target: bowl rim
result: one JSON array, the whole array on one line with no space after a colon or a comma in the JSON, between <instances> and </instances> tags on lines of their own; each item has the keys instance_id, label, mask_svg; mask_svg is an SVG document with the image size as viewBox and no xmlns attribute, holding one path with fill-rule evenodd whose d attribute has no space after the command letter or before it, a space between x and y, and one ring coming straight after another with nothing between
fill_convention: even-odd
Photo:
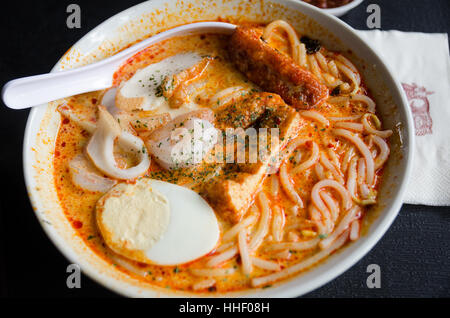
<instances>
[{"instance_id":1,"label":"bowl rim","mask_svg":"<svg viewBox=\"0 0 450 318\"><path fill-rule=\"evenodd\" d=\"M276 0L274 1L303 7L322 18L334 20L344 31L359 39L360 43L373 55L388 77L387 81L394 83L394 87L389 88L394 93L398 93L401 102L396 105L398 109L403 110L405 115L405 131L407 135L408 144L405 153L404 172L398 184L398 190L390 205L385 207L383 216L378 216L376 220L383 218L377 226L354 250L350 252L352 257L347 257L337 262L336 266L316 278L312 279L306 284L296 287L288 287L288 290L278 291L274 287L263 291L259 290L247 292L244 296L254 297L256 295L263 297L296 297L310 292L338 277L366 255L378 242L390 227L398 214L403 203L403 199L412 170L412 164L415 145L415 138L412 114L404 92L400 84L393 74L392 70L383 60L378 53L369 46L351 26L332 15L326 14L324 10L297 0ZM32 131L32 126L38 118L38 110L48 105L42 105L32 109L29 114L26 125L23 144L23 170L26 187L35 215L48 237L69 262L83 265L82 270L87 276L101 285L120 295L130 297L139 297L139 293L124 288L124 282L116 280L99 272L90 264L84 260L76 253L65 245L64 239L53 230L43 219L38 216L38 209L35 202L39 202L39 195L32 186L33 182L32 170L27 164L32 161L31 145L33 145L35 136ZM76 47L79 43L99 30L107 23L119 18L119 17L143 8L151 1L146 1L119 12L102 22L78 40L72 47ZM65 53L52 68L51 72L57 72ZM161 292L161 297L172 297L175 295ZM215 297L227 297L227 294L222 294ZM314 19L309 13L302 13ZM281 286L286 285L281 282ZM193 294L191 298L197 296Z\"/></svg>"},{"instance_id":2,"label":"bowl rim","mask_svg":"<svg viewBox=\"0 0 450 318\"><path fill-rule=\"evenodd\" d=\"M342 15L356 7L360 5L364 0L354 0L342 6L337 7L333 8L325 8L320 10L322 10L330 14L335 15L337 14Z\"/></svg>"}]
</instances>

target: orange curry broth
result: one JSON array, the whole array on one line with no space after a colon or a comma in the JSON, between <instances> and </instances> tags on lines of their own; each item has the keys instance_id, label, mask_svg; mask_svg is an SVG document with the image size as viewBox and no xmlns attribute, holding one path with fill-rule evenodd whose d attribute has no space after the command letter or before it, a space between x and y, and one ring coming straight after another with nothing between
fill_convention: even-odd
<instances>
[{"instance_id":1,"label":"orange curry broth","mask_svg":"<svg viewBox=\"0 0 450 318\"><path fill-rule=\"evenodd\" d=\"M188 268L204 268L207 256L187 264L176 266L161 266L142 264L117 255L106 246L97 228L95 216L95 204L102 194L82 190L72 183L68 167L69 161L78 154L82 153L91 135L67 119L63 119L59 131L55 147L54 164L54 178L60 202L69 221L88 247L113 266L141 281L156 286L177 290L192 291L192 284L202 279L191 274ZM193 51L219 58L220 63L216 63L214 67L215 72L209 74L212 84L227 87L246 80L226 62L224 46L227 42L225 36L208 34L206 35L195 35L167 40L147 48L129 60L115 75L116 84L131 77L138 69L178 53ZM250 288L250 278L272 273L255 267L250 277L242 274L240 270L226 277L219 277L216 281L215 287L205 290L211 292L225 292L241 290ZM306 120L307 123L300 134L317 142L323 151L328 147L335 148L341 142L330 133L331 128L325 128L312 121ZM299 209L297 219L289 212L293 204L283 192L281 187L276 197L270 194L271 178L267 177L262 187L267 193L272 205L276 204L281 207L286 217L285 226L287 227L299 218L308 218L307 208ZM295 187L308 206L312 187L318 180L311 169L293 176ZM98 91L72 97L69 102L70 106L76 108L78 104L87 107L94 114L104 91ZM349 116L358 111L353 107L339 107L339 109L331 109L324 104L316 109L326 116ZM297 251L288 259L278 260L284 269L313 254L316 251ZM222 233L232 226L217 215ZM239 257L225 263L226 267L239 267L240 260ZM255 255L270 259L270 255L263 255L264 244ZM276 43L281 51L287 52L286 43ZM153 160L149 171L161 170ZM305 241L310 238L302 237Z\"/></svg>"}]
</instances>

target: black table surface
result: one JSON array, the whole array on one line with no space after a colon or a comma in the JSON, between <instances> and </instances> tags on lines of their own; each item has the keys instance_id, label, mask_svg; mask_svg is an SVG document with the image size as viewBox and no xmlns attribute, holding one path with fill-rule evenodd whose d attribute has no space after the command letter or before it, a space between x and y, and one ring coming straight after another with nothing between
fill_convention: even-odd
<instances>
[{"instance_id":1,"label":"black table surface","mask_svg":"<svg viewBox=\"0 0 450 318\"><path fill-rule=\"evenodd\" d=\"M385 235L369 253L345 273L324 286L304 296L306 297L450 297L450 207L439 207L403 205L398 217ZM27 196L22 173L22 147L24 130L29 110L13 111L0 105L0 126L3 133L0 160L0 166L2 170L0 212L0 290L2 296L19 297L87 297L91 296L114 297L118 296L83 275L81 289L67 289L66 284L66 268L69 263L47 238L35 217ZM79 39L94 27L111 16L139 2L114 0L102 1L74 1L81 6L81 29L67 29L66 24L66 8L72 1L64 0L22 1L9 2L12 7L0 11L0 29L2 33L2 51L0 61L0 81L1 85L14 78L48 72L60 57ZM366 0L363 4L341 18L356 29L366 29L367 5L371 3L379 4L381 9L381 29L386 30L396 29L406 31L433 32L448 33L450 29L450 0L384 0L374 1ZM369 289L365 283L368 275L366 271L368 264L378 264L381 269L381 289Z\"/></svg>"}]
</instances>

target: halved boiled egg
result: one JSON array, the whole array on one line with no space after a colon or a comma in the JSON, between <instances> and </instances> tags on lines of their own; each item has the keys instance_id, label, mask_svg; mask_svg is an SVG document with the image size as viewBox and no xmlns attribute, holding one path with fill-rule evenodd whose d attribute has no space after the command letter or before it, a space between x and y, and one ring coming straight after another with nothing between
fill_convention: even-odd
<instances>
[{"instance_id":1,"label":"halved boiled egg","mask_svg":"<svg viewBox=\"0 0 450 318\"><path fill-rule=\"evenodd\" d=\"M201 60L201 56L196 53L190 52L172 56L138 70L131 78L121 84L117 92L115 99L116 106L121 109L126 111L130 111L138 109L148 111L155 110L165 105L169 106L166 98L162 95L161 86L166 78L178 73L193 66ZM183 110L176 112L177 115L184 112Z\"/></svg>"},{"instance_id":2,"label":"halved boiled egg","mask_svg":"<svg viewBox=\"0 0 450 318\"><path fill-rule=\"evenodd\" d=\"M166 182L145 178L137 180L134 184L122 183L115 186L97 202L96 209L97 224L106 243L112 250L121 255L137 261L150 264L167 265L174 265L186 263L197 259L209 253L216 245L219 239L220 232L218 223L214 211L196 192L186 188Z\"/></svg>"}]
</instances>

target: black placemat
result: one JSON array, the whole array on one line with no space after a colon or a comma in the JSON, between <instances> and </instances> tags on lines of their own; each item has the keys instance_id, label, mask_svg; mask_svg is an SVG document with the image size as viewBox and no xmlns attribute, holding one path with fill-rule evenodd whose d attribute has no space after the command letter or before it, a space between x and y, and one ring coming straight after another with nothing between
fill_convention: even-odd
<instances>
[{"instance_id":1,"label":"black placemat","mask_svg":"<svg viewBox=\"0 0 450 318\"><path fill-rule=\"evenodd\" d=\"M397 219L384 237L368 255L341 276L305 297L411 297L450 296L450 208L404 205ZM33 214L24 185L22 167L22 144L25 125L29 110L13 111L0 104L0 122L3 135L0 160L2 169L0 211L0 292L4 295L19 297L76 297L97 296L114 297L117 296L83 275L81 289L67 289L66 284L68 262L53 245L45 235ZM0 61L0 84L17 77L48 72L60 57L79 39L94 27L111 16L139 2L114 0L104 1L75 1L82 9L82 29L67 29L66 24L66 7L74 1L60 0L43 1L17 1L10 3L8 10L0 10L0 29L2 33L2 51ZM366 29L367 5L371 3L379 4L381 9L381 29L397 29L405 31L450 32L450 0L367 1L346 15L342 19L357 29ZM378 264L381 269L381 289L369 289L366 285L367 276L366 269L369 264Z\"/></svg>"}]
</instances>

